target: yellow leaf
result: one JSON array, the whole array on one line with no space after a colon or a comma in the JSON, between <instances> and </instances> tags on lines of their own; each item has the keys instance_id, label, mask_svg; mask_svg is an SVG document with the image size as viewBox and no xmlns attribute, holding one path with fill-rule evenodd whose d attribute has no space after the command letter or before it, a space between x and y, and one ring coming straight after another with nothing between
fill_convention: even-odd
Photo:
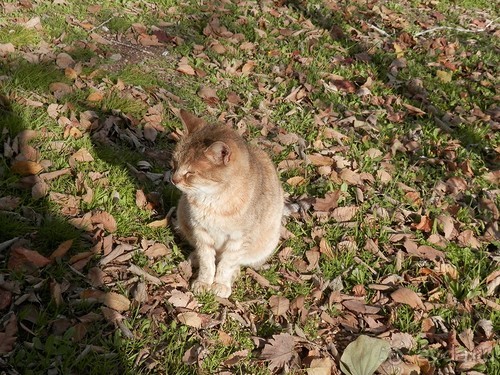
<instances>
[{"instance_id":1,"label":"yellow leaf","mask_svg":"<svg viewBox=\"0 0 500 375\"><path fill-rule=\"evenodd\" d=\"M446 83L451 82L452 78L452 73L450 72L439 70L436 72L436 76L443 82Z\"/></svg>"},{"instance_id":2,"label":"yellow leaf","mask_svg":"<svg viewBox=\"0 0 500 375\"><path fill-rule=\"evenodd\" d=\"M102 100L103 98L103 94L97 91L90 93L89 96L87 98L88 101L93 102L97 102Z\"/></svg>"}]
</instances>

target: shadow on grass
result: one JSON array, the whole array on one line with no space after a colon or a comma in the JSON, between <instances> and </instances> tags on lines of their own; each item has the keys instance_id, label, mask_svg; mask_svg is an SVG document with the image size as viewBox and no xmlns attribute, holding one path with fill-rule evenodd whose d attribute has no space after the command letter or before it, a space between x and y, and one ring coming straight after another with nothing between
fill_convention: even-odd
<instances>
[{"instance_id":1,"label":"shadow on grass","mask_svg":"<svg viewBox=\"0 0 500 375\"><path fill-rule=\"evenodd\" d=\"M439 109L439 103L435 103L425 91L420 88L432 87L431 83L427 81L429 76L418 76L402 79L393 75L390 70L390 66L396 58L394 53L378 53L364 61L374 66L375 80L383 82L396 93L411 100L412 104L427 113L421 120L429 120L429 125L448 134L452 138L459 141L462 146L477 155L487 167L493 170L500 168L500 156L486 140L485 135L494 131L468 124L460 124L457 118L449 122L450 118L457 117L452 108L445 112ZM345 25L349 26L348 17L352 20L356 27L361 28L361 23L355 20L358 15L360 21L365 21L370 25L370 13L368 3L366 4L367 8L363 13L348 11L349 2L340 2L336 4L339 11L331 10L326 6L316 8L308 6L307 1L299 0L285 0L284 4L300 13L318 27L329 31L331 35L350 54L344 58L354 61L371 56L369 52L373 45L362 43L352 38L345 30ZM489 100L490 106L489 108L481 96L470 86L459 88L470 97L478 96L475 104L482 110L491 114L492 121L500 121L498 104L494 104L494 100ZM453 37L467 44L466 40L471 37L481 38L481 34L459 33ZM389 39L390 42L405 43L404 38L413 38L402 32ZM421 87L414 93L411 87L413 79L422 80ZM414 127L423 121L417 120L406 121L409 125ZM486 52L491 46L482 47Z\"/></svg>"}]
</instances>

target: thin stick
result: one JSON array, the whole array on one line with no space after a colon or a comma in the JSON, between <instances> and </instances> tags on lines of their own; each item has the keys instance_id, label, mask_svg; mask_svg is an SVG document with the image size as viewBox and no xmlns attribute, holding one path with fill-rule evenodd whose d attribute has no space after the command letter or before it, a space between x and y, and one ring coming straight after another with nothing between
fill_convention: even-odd
<instances>
[{"instance_id":1,"label":"thin stick","mask_svg":"<svg viewBox=\"0 0 500 375\"><path fill-rule=\"evenodd\" d=\"M385 31L373 25L369 24L368 24L370 27L371 28L378 32L379 33L384 36L390 37L390 35Z\"/></svg>"},{"instance_id":2,"label":"thin stick","mask_svg":"<svg viewBox=\"0 0 500 375\"><path fill-rule=\"evenodd\" d=\"M97 26L93 27L92 29L87 32L90 33L100 28L111 21L115 16L113 16L111 17Z\"/></svg>"},{"instance_id":3,"label":"thin stick","mask_svg":"<svg viewBox=\"0 0 500 375\"><path fill-rule=\"evenodd\" d=\"M455 27L443 26L437 27L417 33L413 36L417 37L426 34L435 32L441 30L451 30L461 32L477 33L486 31L497 19L498 21L498 17L494 20L492 20L487 23L484 28L472 30L473 29L466 29L459 27Z\"/></svg>"}]
</instances>

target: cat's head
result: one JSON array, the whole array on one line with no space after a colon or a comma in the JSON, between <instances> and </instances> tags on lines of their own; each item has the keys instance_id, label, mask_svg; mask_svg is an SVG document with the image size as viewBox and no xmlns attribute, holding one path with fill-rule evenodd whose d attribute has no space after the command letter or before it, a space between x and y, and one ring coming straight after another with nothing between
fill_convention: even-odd
<instances>
[{"instance_id":1,"label":"cat's head","mask_svg":"<svg viewBox=\"0 0 500 375\"><path fill-rule=\"evenodd\" d=\"M185 128L184 135L177 145L172 157L172 175L171 180L174 185L182 191L188 194L215 194L236 175L241 168L241 163L245 158L246 146L243 140L232 130L225 126L208 124L203 120L181 109L180 116Z\"/></svg>"}]
</instances>

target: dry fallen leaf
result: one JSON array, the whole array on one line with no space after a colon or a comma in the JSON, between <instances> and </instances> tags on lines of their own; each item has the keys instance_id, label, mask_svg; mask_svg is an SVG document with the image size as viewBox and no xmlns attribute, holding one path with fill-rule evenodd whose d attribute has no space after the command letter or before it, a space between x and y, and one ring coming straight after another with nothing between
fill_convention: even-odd
<instances>
[{"instance_id":1,"label":"dry fallen leaf","mask_svg":"<svg viewBox=\"0 0 500 375\"><path fill-rule=\"evenodd\" d=\"M294 353L295 343L295 338L291 335L287 333L281 333L283 334L273 335L272 337L264 347L261 354L261 358L269 362L269 368L271 371L283 368L293 357Z\"/></svg>"},{"instance_id":2,"label":"dry fallen leaf","mask_svg":"<svg viewBox=\"0 0 500 375\"><path fill-rule=\"evenodd\" d=\"M68 54L64 52L60 53L59 53L56 58L56 65L60 68L64 69L69 67L73 67L75 63L74 59Z\"/></svg>"},{"instance_id":3,"label":"dry fallen leaf","mask_svg":"<svg viewBox=\"0 0 500 375\"><path fill-rule=\"evenodd\" d=\"M346 206L344 207L338 207L334 209L331 216L338 222L347 222L352 220L355 216L358 211L359 208L355 206Z\"/></svg>"},{"instance_id":4,"label":"dry fallen leaf","mask_svg":"<svg viewBox=\"0 0 500 375\"><path fill-rule=\"evenodd\" d=\"M44 169L43 166L38 163L32 161L22 160L17 160L12 163L11 168L12 172L24 176L31 175L35 175L39 173Z\"/></svg>"},{"instance_id":5,"label":"dry fallen leaf","mask_svg":"<svg viewBox=\"0 0 500 375\"><path fill-rule=\"evenodd\" d=\"M0 197L0 210L11 211L17 208L22 200L18 197L10 196Z\"/></svg>"},{"instance_id":6,"label":"dry fallen leaf","mask_svg":"<svg viewBox=\"0 0 500 375\"><path fill-rule=\"evenodd\" d=\"M201 328L202 324L202 320L198 313L197 313L193 311L187 311L189 312L184 312L177 315L177 319L182 323L189 326L196 328Z\"/></svg>"},{"instance_id":7,"label":"dry fallen leaf","mask_svg":"<svg viewBox=\"0 0 500 375\"><path fill-rule=\"evenodd\" d=\"M327 193L324 198L316 198L313 204L314 209L317 211L324 212L328 212L336 208L338 204L338 202L340 195L340 190L338 190Z\"/></svg>"},{"instance_id":8,"label":"dry fallen leaf","mask_svg":"<svg viewBox=\"0 0 500 375\"><path fill-rule=\"evenodd\" d=\"M97 91L95 91L91 93L87 96L87 101L92 102L98 102L102 100L103 100L104 96L101 92Z\"/></svg>"},{"instance_id":9,"label":"dry fallen leaf","mask_svg":"<svg viewBox=\"0 0 500 375\"><path fill-rule=\"evenodd\" d=\"M288 310L290 306L290 302L287 298L282 296L274 295L269 300L269 305L273 314L276 316L280 316L285 315Z\"/></svg>"},{"instance_id":10,"label":"dry fallen leaf","mask_svg":"<svg viewBox=\"0 0 500 375\"><path fill-rule=\"evenodd\" d=\"M45 257L39 253L35 251L22 247L14 247L11 251L7 267L12 270L21 271L27 270L31 271L35 269L41 268L51 263L51 260Z\"/></svg>"},{"instance_id":11,"label":"dry fallen leaf","mask_svg":"<svg viewBox=\"0 0 500 375\"><path fill-rule=\"evenodd\" d=\"M91 224L102 224L105 230L106 230L111 233L116 231L117 230L117 226L116 221L112 215L107 212L103 211L91 215L90 220Z\"/></svg>"},{"instance_id":12,"label":"dry fallen leaf","mask_svg":"<svg viewBox=\"0 0 500 375\"><path fill-rule=\"evenodd\" d=\"M147 257L152 258L157 258L163 256L170 255L171 251L167 246L161 243L155 243L147 249L144 253Z\"/></svg>"},{"instance_id":13,"label":"dry fallen leaf","mask_svg":"<svg viewBox=\"0 0 500 375\"><path fill-rule=\"evenodd\" d=\"M62 258L68 251L71 247L73 244L74 239L70 239L70 240L65 241L59 245L57 249L50 255L50 259Z\"/></svg>"},{"instance_id":14,"label":"dry fallen leaf","mask_svg":"<svg viewBox=\"0 0 500 375\"><path fill-rule=\"evenodd\" d=\"M3 332L0 332L0 355L7 354L11 352L14 348L15 344L17 340L17 333L18 331L16 314L12 313L8 320L6 324Z\"/></svg>"},{"instance_id":15,"label":"dry fallen leaf","mask_svg":"<svg viewBox=\"0 0 500 375\"><path fill-rule=\"evenodd\" d=\"M398 289L391 294L391 297L395 302L409 305L413 308L419 308L425 310L425 307L420 297L411 289L402 287Z\"/></svg>"}]
</instances>

